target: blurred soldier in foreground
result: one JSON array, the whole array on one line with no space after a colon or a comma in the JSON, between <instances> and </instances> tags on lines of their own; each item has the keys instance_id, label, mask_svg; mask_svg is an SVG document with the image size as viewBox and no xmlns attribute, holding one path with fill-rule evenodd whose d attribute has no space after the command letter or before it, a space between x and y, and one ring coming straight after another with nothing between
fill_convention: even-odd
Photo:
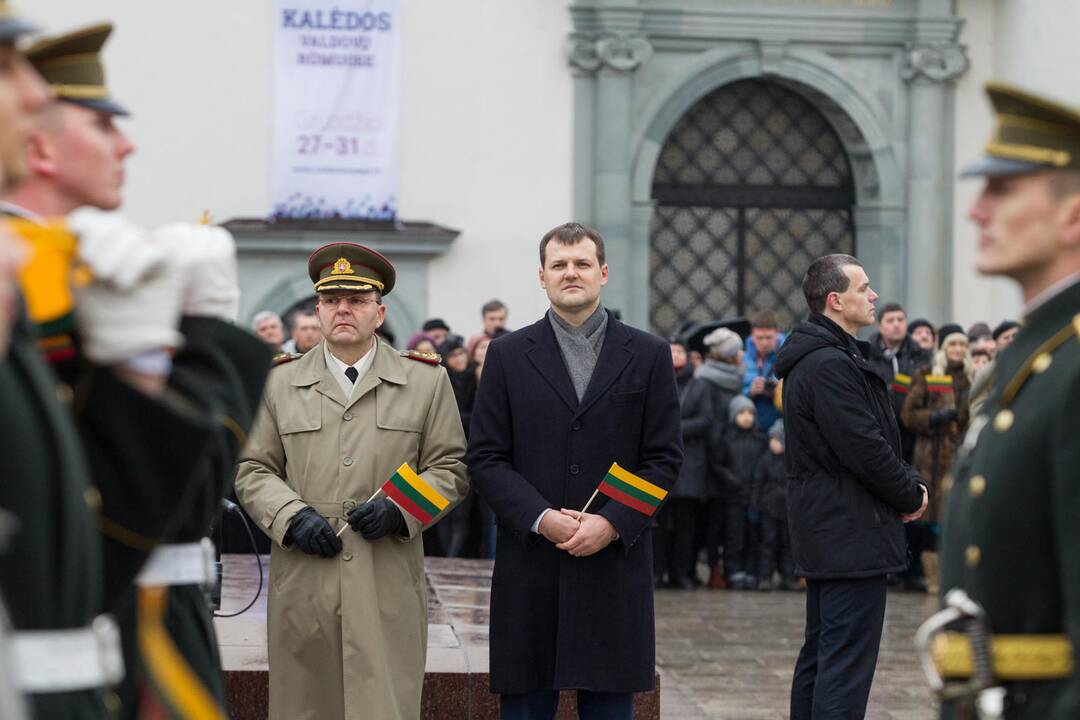
<instances>
[{"instance_id":1,"label":"blurred soldier in foreground","mask_svg":"<svg viewBox=\"0 0 1080 720\"><path fill-rule=\"evenodd\" d=\"M1025 304L1022 327L1011 344L997 356L989 398L972 423L945 486L951 485L944 518L941 552L941 585L946 609L924 624L918 638L932 685L942 693L944 718L1035 718L1051 720L1080 717L1080 678L1075 667L1075 653L1080 644L1080 461L1080 239L1080 111L999 83L986 87L999 123L984 156L963 174L985 178L985 186L969 214L980 232L976 267L982 274L1007 276L1019 284Z\"/></svg>"},{"instance_id":2,"label":"blurred soldier in foreground","mask_svg":"<svg viewBox=\"0 0 1080 720\"><path fill-rule=\"evenodd\" d=\"M224 717L220 674L210 616L199 586L213 579L212 565L202 542L251 422L269 364L269 353L259 340L231 325L238 299L232 238L220 229L175 225L148 234L120 217L99 213L120 206L124 159L134 148L112 122L124 111L107 90L98 54L112 28L105 24L34 44L27 54L49 85L54 99L40 113L23 149L31 175L6 195L3 210L28 243L31 258L20 274L20 285L43 352L59 379L45 372L37 379L69 404L79 434L69 455L60 454L36 473L14 472L6 485L17 498L13 509L22 524L3 575L22 580L10 608L17 630L86 626L95 614L108 610L120 616L128 672L119 696L99 689L116 681L120 663L103 663L96 647L113 647L100 616L91 630L85 658L52 645L49 637L29 638L21 649L39 717L101 718L107 709L128 716ZM90 684L76 672L85 663L107 665ZM84 205L68 219L78 238L57 229L54 221ZM136 702L136 677L146 685ZM85 526L91 536L68 533ZM91 487L80 481L89 471ZM139 593L131 586L138 573Z\"/></svg>"}]
</instances>

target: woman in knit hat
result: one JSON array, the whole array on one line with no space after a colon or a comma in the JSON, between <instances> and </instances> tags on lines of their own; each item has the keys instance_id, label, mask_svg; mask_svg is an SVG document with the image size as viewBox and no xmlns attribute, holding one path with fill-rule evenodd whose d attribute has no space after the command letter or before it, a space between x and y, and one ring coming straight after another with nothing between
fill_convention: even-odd
<instances>
[{"instance_id":1,"label":"woman in knit hat","mask_svg":"<svg viewBox=\"0 0 1080 720\"><path fill-rule=\"evenodd\" d=\"M939 348L930 366L916 373L901 415L906 427L917 434L913 464L929 483L930 501L928 510L922 521L924 548L922 558L927 583L931 592L936 592L937 565L936 542L943 497L949 488L942 488L942 479L946 474L967 428L969 419L968 397L975 370L969 351L969 338L958 325L945 325L939 332Z\"/></svg>"}]
</instances>

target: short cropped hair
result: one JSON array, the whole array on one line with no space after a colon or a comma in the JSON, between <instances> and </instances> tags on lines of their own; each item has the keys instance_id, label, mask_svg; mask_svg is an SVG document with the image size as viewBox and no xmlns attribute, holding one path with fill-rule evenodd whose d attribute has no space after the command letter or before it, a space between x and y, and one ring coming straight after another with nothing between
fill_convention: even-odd
<instances>
[{"instance_id":1,"label":"short cropped hair","mask_svg":"<svg viewBox=\"0 0 1080 720\"><path fill-rule=\"evenodd\" d=\"M779 330L779 322L775 313L770 310L759 310L750 314L748 319L750 324L751 329L768 329Z\"/></svg>"},{"instance_id":2,"label":"short cropped hair","mask_svg":"<svg viewBox=\"0 0 1080 720\"><path fill-rule=\"evenodd\" d=\"M274 319L280 326L282 323L281 318L276 312L265 310L255 314L252 320L252 330L256 329L260 324L269 319Z\"/></svg>"},{"instance_id":3,"label":"short cropped hair","mask_svg":"<svg viewBox=\"0 0 1080 720\"><path fill-rule=\"evenodd\" d=\"M583 239L588 239L594 241L598 261L601 266L605 264L605 247L604 240L600 233L596 230L577 223L565 223L547 232L540 241L539 250L541 264L542 268L546 261L546 247L552 241L569 246L574 245Z\"/></svg>"},{"instance_id":4,"label":"short cropped hair","mask_svg":"<svg viewBox=\"0 0 1080 720\"><path fill-rule=\"evenodd\" d=\"M487 315L489 313L506 310L506 305L498 299L494 299L487 302L482 306L481 311L482 317Z\"/></svg>"},{"instance_id":5,"label":"short cropped hair","mask_svg":"<svg viewBox=\"0 0 1080 720\"><path fill-rule=\"evenodd\" d=\"M886 303L877 313L877 316L879 323L884 316L890 313L897 312L903 313L906 318L906 312L900 304L895 302Z\"/></svg>"},{"instance_id":6,"label":"short cropped hair","mask_svg":"<svg viewBox=\"0 0 1080 720\"><path fill-rule=\"evenodd\" d=\"M831 292L842 293L848 289L849 279L843 271L843 267L852 266L862 267L861 262L855 257L845 254L830 254L815 259L807 270L802 283L803 294L810 310L817 313L824 313L827 297Z\"/></svg>"}]
</instances>

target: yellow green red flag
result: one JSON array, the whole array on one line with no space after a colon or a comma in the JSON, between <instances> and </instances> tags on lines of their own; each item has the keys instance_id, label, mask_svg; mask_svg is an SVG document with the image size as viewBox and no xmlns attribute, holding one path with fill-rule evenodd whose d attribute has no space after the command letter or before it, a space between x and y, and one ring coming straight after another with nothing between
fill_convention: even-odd
<instances>
[{"instance_id":1,"label":"yellow green red flag","mask_svg":"<svg viewBox=\"0 0 1080 720\"><path fill-rule=\"evenodd\" d=\"M603 494L623 504L647 515L652 516L668 494L666 490L624 469L617 463L613 463L607 474L600 484L598 490Z\"/></svg>"}]
</instances>

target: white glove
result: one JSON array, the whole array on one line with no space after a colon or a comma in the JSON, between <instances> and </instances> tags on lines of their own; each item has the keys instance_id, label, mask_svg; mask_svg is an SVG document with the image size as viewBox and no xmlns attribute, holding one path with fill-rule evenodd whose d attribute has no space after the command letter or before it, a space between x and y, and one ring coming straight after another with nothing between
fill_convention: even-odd
<instances>
[{"instance_id":1,"label":"white glove","mask_svg":"<svg viewBox=\"0 0 1080 720\"><path fill-rule=\"evenodd\" d=\"M236 253L234 239L228 231L216 226L179 223L160 227L153 234L154 243L163 249L183 275L182 300L182 313L186 315L209 316L235 322L239 307L239 291Z\"/></svg>"},{"instance_id":2,"label":"white glove","mask_svg":"<svg viewBox=\"0 0 1080 720\"><path fill-rule=\"evenodd\" d=\"M67 218L68 228L79 237L77 257L90 268L96 279L109 282L118 288L127 290L164 260L164 253L148 241L145 232L118 213L108 213L95 208L85 207L72 212Z\"/></svg>"},{"instance_id":3,"label":"white glove","mask_svg":"<svg viewBox=\"0 0 1080 720\"><path fill-rule=\"evenodd\" d=\"M88 283L74 288L76 321L84 354L92 361L101 365L112 365L154 351L181 346L182 337L178 330L180 311L182 274L173 269L171 258L140 229L121 216L83 208L69 216L69 227L80 235L77 255L93 271L93 279Z\"/></svg>"}]
</instances>

